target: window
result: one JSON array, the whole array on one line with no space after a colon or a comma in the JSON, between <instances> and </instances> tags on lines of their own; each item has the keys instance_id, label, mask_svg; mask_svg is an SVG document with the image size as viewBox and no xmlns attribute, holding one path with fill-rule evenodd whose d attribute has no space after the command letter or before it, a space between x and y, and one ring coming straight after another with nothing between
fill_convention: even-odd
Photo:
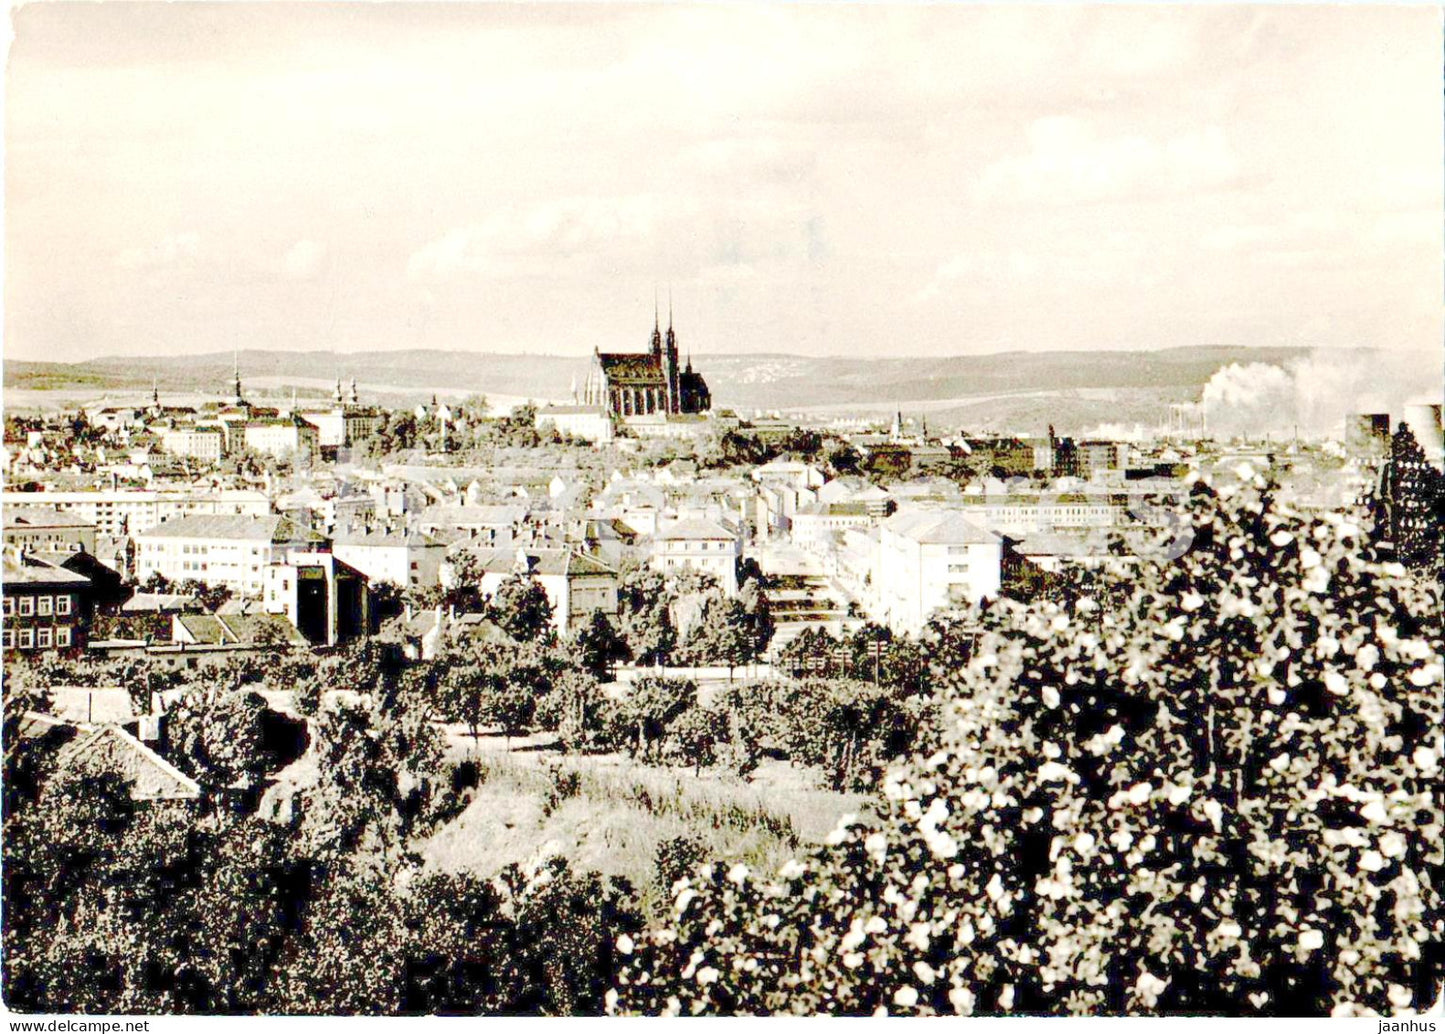
<instances>
[{"instance_id":1,"label":"window","mask_svg":"<svg viewBox=\"0 0 1445 1034\"><path fill-rule=\"evenodd\" d=\"M49 649L52 644L52 630L48 627L42 627L36 630L37 635L36 644L39 649Z\"/></svg>"},{"instance_id":2,"label":"window","mask_svg":"<svg viewBox=\"0 0 1445 1034\"><path fill-rule=\"evenodd\" d=\"M0 631L0 648L9 650L14 648L14 631L8 627Z\"/></svg>"},{"instance_id":3,"label":"window","mask_svg":"<svg viewBox=\"0 0 1445 1034\"><path fill-rule=\"evenodd\" d=\"M11 616L14 612L14 599L11 597L5 597L3 601L3 612L5 616Z\"/></svg>"},{"instance_id":4,"label":"window","mask_svg":"<svg viewBox=\"0 0 1445 1034\"><path fill-rule=\"evenodd\" d=\"M37 613L42 616L50 616L53 612L53 597L49 595L37 596Z\"/></svg>"},{"instance_id":5,"label":"window","mask_svg":"<svg viewBox=\"0 0 1445 1034\"><path fill-rule=\"evenodd\" d=\"M34 628L23 628L19 630L18 636L19 648L23 650L33 649L34 645Z\"/></svg>"},{"instance_id":6,"label":"window","mask_svg":"<svg viewBox=\"0 0 1445 1034\"><path fill-rule=\"evenodd\" d=\"M66 626L55 628L55 643L57 647L69 647L72 643L72 631L70 627Z\"/></svg>"},{"instance_id":7,"label":"window","mask_svg":"<svg viewBox=\"0 0 1445 1034\"><path fill-rule=\"evenodd\" d=\"M26 596L19 599L19 613L23 616L30 616L34 614L35 602L33 597Z\"/></svg>"}]
</instances>

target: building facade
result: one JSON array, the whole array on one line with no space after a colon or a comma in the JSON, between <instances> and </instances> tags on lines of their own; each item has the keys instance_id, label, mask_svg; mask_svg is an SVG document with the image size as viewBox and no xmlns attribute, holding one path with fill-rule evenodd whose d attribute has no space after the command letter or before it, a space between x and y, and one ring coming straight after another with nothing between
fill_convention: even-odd
<instances>
[{"instance_id":1,"label":"building facade","mask_svg":"<svg viewBox=\"0 0 1445 1034\"><path fill-rule=\"evenodd\" d=\"M31 560L6 550L0 594L3 598L3 623L0 634L5 652L37 653L84 649L94 608L91 582L83 576L50 564Z\"/></svg>"},{"instance_id":2,"label":"building facade","mask_svg":"<svg viewBox=\"0 0 1445 1034\"><path fill-rule=\"evenodd\" d=\"M584 405L603 409L610 417L619 418L654 414L671 415L699 414L712 408L710 393L703 376L693 371L690 355L685 366L681 364L678 346L671 320L665 338L656 320L648 352L640 353L601 353L595 350L580 402Z\"/></svg>"},{"instance_id":3,"label":"building facade","mask_svg":"<svg viewBox=\"0 0 1445 1034\"><path fill-rule=\"evenodd\" d=\"M738 591L737 567L742 555L742 537L718 522L704 518L692 518L680 521L659 532L655 540L651 566L664 573L675 573L683 569L692 569L711 575L730 596Z\"/></svg>"},{"instance_id":4,"label":"building facade","mask_svg":"<svg viewBox=\"0 0 1445 1034\"><path fill-rule=\"evenodd\" d=\"M59 553L80 552L95 554L97 545L97 529L95 523L77 515L42 508L6 507L4 511L3 541L6 547L14 547L29 551L46 551Z\"/></svg>"},{"instance_id":5,"label":"building facade","mask_svg":"<svg viewBox=\"0 0 1445 1034\"><path fill-rule=\"evenodd\" d=\"M505 580L517 573L536 578L553 608L553 627L560 637L568 636L591 621L593 613L599 611L615 624L618 611L617 601L618 579L616 571L597 560L569 548L545 548L497 549L479 557L483 575L479 588L486 595L491 596Z\"/></svg>"},{"instance_id":6,"label":"building facade","mask_svg":"<svg viewBox=\"0 0 1445 1034\"><path fill-rule=\"evenodd\" d=\"M445 558L447 545L422 532L373 533L341 536L334 540L332 551L336 557L364 574L373 582L389 582L399 587L433 588L439 584L440 567Z\"/></svg>"},{"instance_id":7,"label":"building facade","mask_svg":"<svg viewBox=\"0 0 1445 1034\"><path fill-rule=\"evenodd\" d=\"M93 523L99 534L109 536L134 535L176 518L201 515L266 516L271 510L266 494L257 491L238 489L205 490L191 489L177 491L116 489L108 490L21 492L7 491L0 495L0 502L7 510L12 507L43 509L77 516Z\"/></svg>"},{"instance_id":8,"label":"building facade","mask_svg":"<svg viewBox=\"0 0 1445 1034\"><path fill-rule=\"evenodd\" d=\"M323 536L298 526L285 516L273 515L265 517L203 516L176 519L137 535L137 579L144 582L155 572L172 581L193 579L208 585L224 587L239 595L256 596L264 590L264 572L269 565L283 562L292 554L313 551L328 544Z\"/></svg>"},{"instance_id":9,"label":"building facade","mask_svg":"<svg viewBox=\"0 0 1445 1034\"><path fill-rule=\"evenodd\" d=\"M878 544L871 580L876 616L894 630L917 633L934 613L942 609L967 606L997 595L1000 587L1003 547L1002 539L978 527L955 512L944 510L901 511L880 525Z\"/></svg>"}]
</instances>

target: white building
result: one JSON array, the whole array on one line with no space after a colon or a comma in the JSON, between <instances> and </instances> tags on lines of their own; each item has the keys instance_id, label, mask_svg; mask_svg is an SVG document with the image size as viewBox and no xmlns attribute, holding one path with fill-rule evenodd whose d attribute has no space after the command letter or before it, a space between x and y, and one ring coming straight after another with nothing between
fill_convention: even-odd
<instances>
[{"instance_id":1,"label":"white building","mask_svg":"<svg viewBox=\"0 0 1445 1034\"><path fill-rule=\"evenodd\" d=\"M285 562L291 554L313 551L327 543L325 537L300 527L284 516L272 515L266 517L200 516L175 519L137 535L137 579L143 582L155 572L172 581L194 579L208 585L225 587L240 595L260 595L264 587L264 572L268 565Z\"/></svg>"},{"instance_id":2,"label":"white building","mask_svg":"<svg viewBox=\"0 0 1445 1034\"><path fill-rule=\"evenodd\" d=\"M174 456L187 456L210 462L219 462L225 454L226 435L221 427L204 425L192 426L186 425L165 430L161 436L162 447Z\"/></svg>"},{"instance_id":3,"label":"white building","mask_svg":"<svg viewBox=\"0 0 1445 1034\"><path fill-rule=\"evenodd\" d=\"M245 425L243 441L246 448L261 453L280 457L289 455L310 456L315 454L319 446L319 435L316 427L300 418L293 416L249 420Z\"/></svg>"},{"instance_id":4,"label":"white building","mask_svg":"<svg viewBox=\"0 0 1445 1034\"><path fill-rule=\"evenodd\" d=\"M876 617L897 631L919 632L935 612L948 607L969 605L997 595L1001 584L1002 540L950 510L912 510L898 513L880 525L877 555L871 579L871 599Z\"/></svg>"},{"instance_id":5,"label":"white building","mask_svg":"<svg viewBox=\"0 0 1445 1034\"><path fill-rule=\"evenodd\" d=\"M458 532L480 545L503 547L511 544L528 517L528 509L525 505L510 504L478 505L436 504L425 509L416 520L418 529L431 535L440 532Z\"/></svg>"},{"instance_id":6,"label":"white building","mask_svg":"<svg viewBox=\"0 0 1445 1034\"><path fill-rule=\"evenodd\" d=\"M524 573L536 578L553 608L553 626L559 636L568 636L591 621L594 611L601 611L616 625L618 577L614 570L596 559L567 548L523 548L515 550L502 549L481 553L479 559L483 574L479 590L490 597L506 579L517 573Z\"/></svg>"},{"instance_id":7,"label":"white building","mask_svg":"<svg viewBox=\"0 0 1445 1034\"><path fill-rule=\"evenodd\" d=\"M563 405L538 408L533 425L539 430L550 427L555 429L558 433L584 439L596 445L606 445L614 439L614 428L612 419L601 406Z\"/></svg>"},{"instance_id":8,"label":"white building","mask_svg":"<svg viewBox=\"0 0 1445 1034\"><path fill-rule=\"evenodd\" d=\"M200 515L266 516L271 510L266 494L257 491L232 489L137 490L113 489L109 490L24 492L7 491L0 495L0 504L7 508L14 506L41 508L76 515L95 524L98 534L112 536L139 533L176 518Z\"/></svg>"},{"instance_id":9,"label":"white building","mask_svg":"<svg viewBox=\"0 0 1445 1034\"><path fill-rule=\"evenodd\" d=\"M440 567L445 558L447 546L439 540L420 532L374 533L342 536L334 540L332 551L337 558L366 575L371 582L388 582L403 588L413 586L428 588L438 585Z\"/></svg>"},{"instance_id":10,"label":"white building","mask_svg":"<svg viewBox=\"0 0 1445 1034\"><path fill-rule=\"evenodd\" d=\"M330 553L296 550L264 568L264 607L268 613L283 614L308 642L318 646L332 646L369 634L369 591L366 576Z\"/></svg>"},{"instance_id":11,"label":"white building","mask_svg":"<svg viewBox=\"0 0 1445 1034\"><path fill-rule=\"evenodd\" d=\"M674 573L686 568L702 571L713 576L728 595L737 593L737 566L742 556L741 535L718 522L704 518L688 518L663 528L655 538L651 567L665 573Z\"/></svg>"}]
</instances>

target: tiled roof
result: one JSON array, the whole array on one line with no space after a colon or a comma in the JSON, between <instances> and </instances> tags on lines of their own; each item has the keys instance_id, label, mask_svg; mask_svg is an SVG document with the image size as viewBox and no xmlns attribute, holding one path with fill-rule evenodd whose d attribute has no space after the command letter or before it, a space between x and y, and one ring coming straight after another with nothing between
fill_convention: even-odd
<instances>
[{"instance_id":1,"label":"tiled roof","mask_svg":"<svg viewBox=\"0 0 1445 1034\"><path fill-rule=\"evenodd\" d=\"M96 527L93 522L71 513L42 508L20 507L11 507L3 509L4 527L58 528L68 528L72 527L89 528Z\"/></svg>"},{"instance_id":2,"label":"tiled roof","mask_svg":"<svg viewBox=\"0 0 1445 1034\"><path fill-rule=\"evenodd\" d=\"M66 745L57 755L58 763L69 769L97 772L115 772L131 783L131 798L137 800L191 800L200 796L200 785L117 725L104 725Z\"/></svg>"},{"instance_id":3,"label":"tiled roof","mask_svg":"<svg viewBox=\"0 0 1445 1034\"><path fill-rule=\"evenodd\" d=\"M97 724L102 723L124 723L132 721L136 718L130 693L121 687L51 686L48 690L51 702L47 712L56 718L71 722Z\"/></svg>"},{"instance_id":4,"label":"tiled roof","mask_svg":"<svg viewBox=\"0 0 1445 1034\"><path fill-rule=\"evenodd\" d=\"M5 585L61 586L73 588L88 587L93 583L84 576L57 566L42 562L28 562L24 564L17 564L7 556L3 565L3 575L0 580Z\"/></svg>"},{"instance_id":5,"label":"tiled roof","mask_svg":"<svg viewBox=\"0 0 1445 1034\"><path fill-rule=\"evenodd\" d=\"M193 515L167 521L137 535L140 539L163 538L229 539L268 542L296 542L323 543L327 539L318 533L298 526L290 518L277 514L264 516L222 515Z\"/></svg>"},{"instance_id":6,"label":"tiled roof","mask_svg":"<svg viewBox=\"0 0 1445 1034\"><path fill-rule=\"evenodd\" d=\"M376 532L338 536L333 541L334 546L382 547L394 548L430 548L441 547L446 544L428 534L417 532L401 532Z\"/></svg>"},{"instance_id":7,"label":"tiled roof","mask_svg":"<svg viewBox=\"0 0 1445 1034\"><path fill-rule=\"evenodd\" d=\"M610 383L618 386L637 385L656 386L665 383L661 366L651 353L605 353L599 355L600 364Z\"/></svg>"},{"instance_id":8,"label":"tiled roof","mask_svg":"<svg viewBox=\"0 0 1445 1034\"><path fill-rule=\"evenodd\" d=\"M923 544L989 544L999 542L998 537L986 531L954 512L948 511L908 511L897 514L883 525L890 531Z\"/></svg>"},{"instance_id":9,"label":"tiled roof","mask_svg":"<svg viewBox=\"0 0 1445 1034\"><path fill-rule=\"evenodd\" d=\"M689 518L678 522L661 533L658 537L663 540L720 540L735 541L737 537L735 533L730 531L714 521L704 518Z\"/></svg>"},{"instance_id":10,"label":"tiled roof","mask_svg":"<svg viewBox=\"0 0 1445 1034\"><path fill-rule=\"evenodd\" d=\"M616 574L613 569L594 558L567 548L531 547L522 550L529 560L531 572L538 575L567 575L572 576ZM511 573L517 569L519 549L511 548L503 548L478 554L483 570L489 573Z\"/></svg>"}]
</instances>

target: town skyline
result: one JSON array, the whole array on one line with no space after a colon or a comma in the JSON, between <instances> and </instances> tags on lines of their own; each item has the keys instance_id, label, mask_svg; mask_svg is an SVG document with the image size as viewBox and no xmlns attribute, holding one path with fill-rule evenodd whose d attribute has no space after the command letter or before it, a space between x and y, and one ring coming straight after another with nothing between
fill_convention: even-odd
<instances>
[{"instance_id":1,"label":"town skyline","mask_svg":"<svg viewBox=\"0 0 1445 1034\"><path fill-rule=\"evenodd\" d=\"M106 356L199 354L241 349L364 352L420 348L571 357L644 346L654 299L697 355L940 356L1025 351L1152 349L1210 343L1326 350L1361 346L1420 356L1439 350L1442 212L1437 11L1426 8L923 8L318 6L31 6L15 13L7 93L6 359L76 361Z\"/></svg>"}]
</instances>

